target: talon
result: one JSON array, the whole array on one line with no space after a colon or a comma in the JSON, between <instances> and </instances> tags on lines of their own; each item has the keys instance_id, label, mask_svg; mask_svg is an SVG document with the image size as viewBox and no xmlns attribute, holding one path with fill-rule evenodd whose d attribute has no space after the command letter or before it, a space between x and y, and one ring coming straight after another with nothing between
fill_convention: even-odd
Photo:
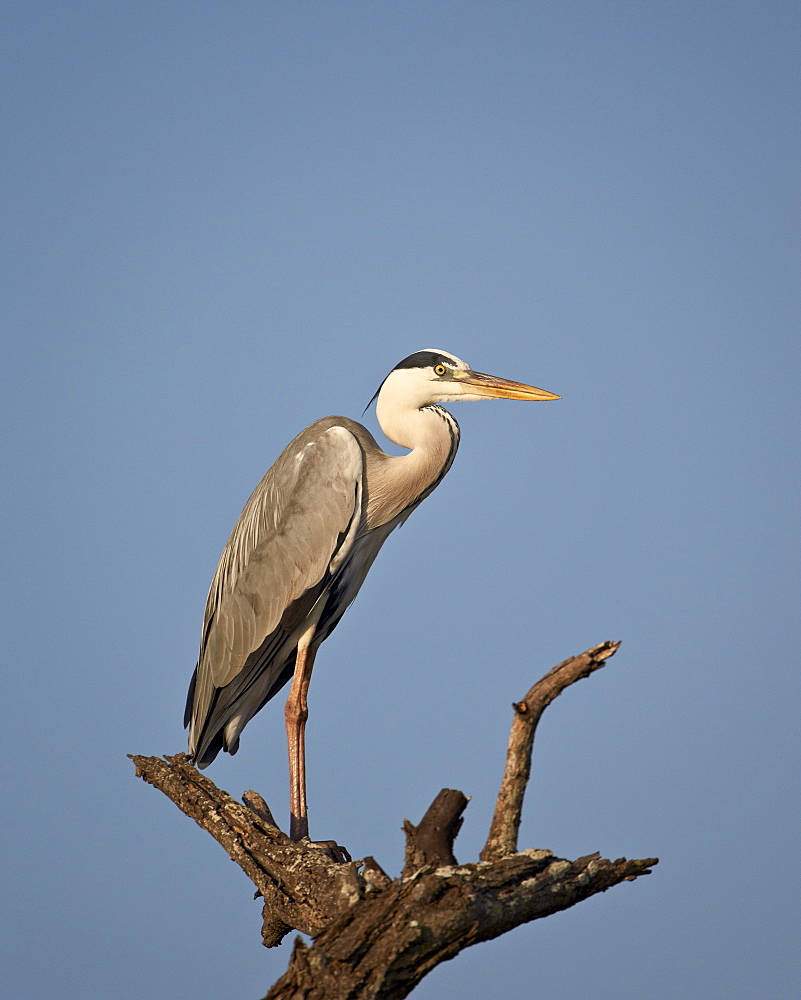
<instances>
[{"instance_id":1,"label":"talon","mask_svg":"<svg viewBox=\"0 0 801 1000\"><path fill-rule=\"evenodd\" d=\"M345 848L331 839L326 841L310 842L310 846L318 847L326 851L329 858L336 863L346 863L352 860L351 856Z\"/></svg>"}]
</instances>

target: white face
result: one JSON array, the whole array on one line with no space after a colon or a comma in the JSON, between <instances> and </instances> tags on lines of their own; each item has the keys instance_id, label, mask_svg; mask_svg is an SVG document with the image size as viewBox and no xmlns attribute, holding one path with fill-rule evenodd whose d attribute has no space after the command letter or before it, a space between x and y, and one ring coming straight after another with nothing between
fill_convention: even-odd
<instances>
[{"instance_id":1,"label":"white face","mask_svg":"<svg viewBox=\"0 0 801 1000\"><path fill-rule=\"evenodd\" d=\"M474 371L464 361L442 350L428 349L414 354L400 362L383 383L379 395L379 403L384 402L396 408L412 407L418 409L437 402L457 401L478 401L490 398L529 400L552 400L561 398L555 394L530 385Z\"/></svg>"},{"instance_id":2,"label":"white face","mask_svg":"<svg viewBox=\"0 0 801 1000\"><path fill-rule=\"evenodd\" d=\"M470 365L449 352L435 348L429 348L412 355L399 364L387 377L381 388L380 395L385 403L410 406L416 409L437 402L478 399L483 398L473 394L461 380L471 373Z\"/></svg>"},{"instance_id":3,"label":"white face","mask_svg":"<svg viewBox=\"0 0 801 1000\"><path fill-rule=\"evenodd\" d=\"M427 349L426 353L430 353L436 356L436 363L418 371L424 372L432 393L431 402L465 401L478 400L483 398L472 393L462 380L473 372L468 364L454 355L439 349Z\"/></svg>"}]
</instances>

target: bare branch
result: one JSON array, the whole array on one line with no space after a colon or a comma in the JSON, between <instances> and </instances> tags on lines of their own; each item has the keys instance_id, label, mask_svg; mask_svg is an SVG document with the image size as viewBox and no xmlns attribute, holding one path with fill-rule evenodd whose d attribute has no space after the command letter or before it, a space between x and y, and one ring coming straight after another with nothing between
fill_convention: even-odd
<instances>
[{"instance_id":1,"label":"bare branch","mask_svg":"<svg viewBox=\"0 0 801 1000\"><path fill-rule=\"evenodd\" d=\"M295 843L263 817L270 812L257 793L246 793L251 802L257 801L257 810L237 801L215 785L188 762L184 753L167 758L132 756L137 775L161 790L185 813L211 834L251 880L264 900L262 937L266 947L276 946L293 927L313 936L320 933L333 919L363 896L368 888L358 872L361 862L338 864L331 861L326 851L311 844Z\"/></svg>"},{"instance_id":2,"label":"bare branch","mask_svg":"<svg viewBox=\"0 0 801 1000\"><path fill-rule=\"evenodd\" d=\"M429 971L467 946L494 938L519 925L554 913L619 883L648 873L656 859L607 861L596 854L571 862L556 858L547 851L527 851L492 863L477 863L454 868L444 868L404 881L397 881L387 890L355 908L306 947L298 938L287 972L273 986L264 1000L356 1000L369 997L384 1000L402 1000Z\"/></svg>"},{"instance_id":3,"label":"bare branch","mask_svg":"<svg viewBox=\"0 0 801 1000\"><path fill-rule=\"evenodd\" d=\"M249 808L260 816L268 826L279 828L275 820L268 805L260 794L253 790L248 790L243 793L242 800Z\"/></svg>"},{"instance_id":4,"label":"bare branch","mask_svg":"<svg viewBox=\"0 0 801 1000\"><path fill-rule=\"evenodd\" d=\"M407 878L414 872L425 866L438 867L444 865L456 865L457 861L453 854L453 844L463 821L462 814L469 800L461 791L449 789L442 789L429 808L417 827L404 819L403 828L407 838L405 857L405 864L402 877Z\"/></svg>"},{"instance_id":5,"label":"bare branch","mask_svg":"<svg viewBox=\"0 0 801 1000\"><path fill-rule=\"evenodd\" d=\"M496 937L521 924L547 916L617 884L648 874L656 859L610 861L593 854L571 862L542 849L515 853L524 791L528 780L535 727L545 707L569 685L602 667L620 643L604 643L553 668L515 707L505 771L489 836L479 862L459 866L452 851L468 800L459 790L442 789L418 825L404 821L407 841L403 876L393 880L371 856L362 861L335 863L326 850L306 842L293 843L275 824L268 806L257 792L246 792L239 803L198 771L181 754L168 758L133 756L138 776L163 791L178 807L212 835L252 881L263 901L263 939L266 946L276 945L294 927L315 939L308 945L298 938L287 972L269 991L270 1000L402 1000L431 969L470 945Z\"/></svg>"},{"instance_id":6,"label":"bare branch","mask_svg":"<svg viewBox=\"0 0 801 1000\"><path fill-rule=\"evenodd\" d=\"M560 663L534 684L521 701L513 705L515 713L510 730L505 769L496 801L495 810L487 841L480 854L482 860L491 861L516 852L524 796L530 774L532 749L536 727L546 707L569 686L604 666L607 659L617 651L621 642L607 641Z\"/></svg>"}]
</instances>

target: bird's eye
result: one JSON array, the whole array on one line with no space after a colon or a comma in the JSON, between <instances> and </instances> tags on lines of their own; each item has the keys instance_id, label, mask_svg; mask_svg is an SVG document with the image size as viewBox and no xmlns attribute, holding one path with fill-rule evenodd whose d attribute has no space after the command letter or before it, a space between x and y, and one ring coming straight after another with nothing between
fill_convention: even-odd
<instances>
[{"instance_id":1,"label":"bird's eye","mask_svg":"<svg viewBox=\"0 0 801 1000\"><path fill-rule=\"evenodd\" d=\"M437 376L443 376L446 374L447 370L446 366L442 365L443 364L439 364L434 367L434 371Z\"/></svg>"}]
</instances>

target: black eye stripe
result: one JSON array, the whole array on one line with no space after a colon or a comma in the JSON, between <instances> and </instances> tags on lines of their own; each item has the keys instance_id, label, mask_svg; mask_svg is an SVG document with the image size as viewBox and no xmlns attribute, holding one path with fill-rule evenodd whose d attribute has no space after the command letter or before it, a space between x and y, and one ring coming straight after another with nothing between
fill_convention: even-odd
<instances>
[{"instance_id":1,"label":"black eye stripe","mask_svg":"<svg viewBox=\"0 0 801 1000\"><path fill-rule=\"evenodd\" d=\"M410 368L418 368L435 367L438 365L443 365L447 367L454 367L453 359L431 351L419 351L409 356L395 366L395 370Z\"/></svg>"}]
</instances>

